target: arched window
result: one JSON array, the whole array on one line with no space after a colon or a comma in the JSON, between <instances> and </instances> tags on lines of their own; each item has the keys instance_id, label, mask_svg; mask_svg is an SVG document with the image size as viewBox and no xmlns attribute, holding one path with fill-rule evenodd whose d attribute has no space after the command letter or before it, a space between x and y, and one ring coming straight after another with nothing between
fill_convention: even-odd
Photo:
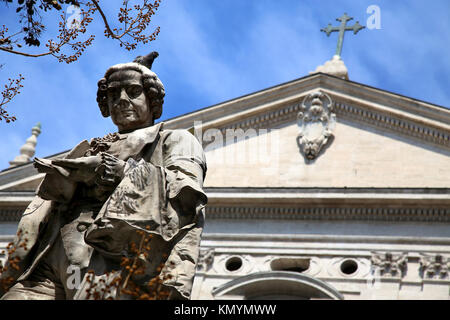
<instances>
[{"instance_id":1,"label":"arched window","mask_svg":"<svg viewBox=\"0 0 450 320\"><path fill-rule=\"evenodd\" d=\"M292 299L327 299L340 300L344 299L343 295L329 284L315 278L295 272L281 271L273 271L271 272L261 272L252 274L237 278L221 286L214 289L212 293L216 299L232 298L233 296L237 298L250 300L259 299L257 300Z\"/></svg>"}]
</instances>

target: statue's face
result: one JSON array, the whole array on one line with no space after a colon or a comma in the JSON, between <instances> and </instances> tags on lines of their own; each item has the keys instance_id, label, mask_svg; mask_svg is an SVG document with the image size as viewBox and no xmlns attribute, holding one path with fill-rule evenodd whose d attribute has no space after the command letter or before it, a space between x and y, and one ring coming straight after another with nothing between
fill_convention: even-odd
<instances>
[{"instance_id":1,"label":"statue's face","mask_svg":"<svg viewBox=\"0 0 450 320\"><path fill-rule=\"evenodd\" d=\"M147 98L144 92L141 80L141 73L133 70L125 70L112 73L108 79L108 86L107 97L108 105L111 117L114 124L118 126L119 132L128 131L146 127L152 125L152 115Z\"/></svg>"}]
</instances>

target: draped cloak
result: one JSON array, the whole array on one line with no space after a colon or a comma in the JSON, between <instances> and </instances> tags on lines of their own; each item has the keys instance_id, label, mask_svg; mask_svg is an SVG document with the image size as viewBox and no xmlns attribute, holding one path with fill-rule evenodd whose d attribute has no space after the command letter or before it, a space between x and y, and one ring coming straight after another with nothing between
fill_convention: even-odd
<instances>
[{"instance_id":1,"label":"draped cloak","mask_svg":"<svg viewBox=\"0 0 450 320\"><path fill-rule=\"evenodd\" d=\"M150 254L146 262L146 278L164 274L163 284L177 293L173 296L184 300L190 297L199 251L200 239L204 224L204 208L208 199L202 189L206 171L206 162L202 147L196 138L186 130L163 130L163 122L153 126L136 130L128 134L119 134L119 140L108 144L106 152L111 154L126 162L123 179L100 204L100 209L91 222L87 223L81 234L85 241L78 241L82 216L76 219L76 228L64 230L60 221L74 201L78 184L47 173L37 190L37 195L23 213L14 242L16 249L9 259L18 257L18 270L10 267L0 277L11 277L16 281L26 280L52 246L58 237L61 237L70 262L85 269L92 268L101 273L107 271L107 261L127 255L130 242L139 242L138 230L152 235ZM92 145L85 140L70 151L66 158L77 158L88 155ZM75 298L84 299L84 293L79 290ZM84 245L91 250L81 250ZM27 246L19 246L25 242Z\"/></svg>"}]
</instances>

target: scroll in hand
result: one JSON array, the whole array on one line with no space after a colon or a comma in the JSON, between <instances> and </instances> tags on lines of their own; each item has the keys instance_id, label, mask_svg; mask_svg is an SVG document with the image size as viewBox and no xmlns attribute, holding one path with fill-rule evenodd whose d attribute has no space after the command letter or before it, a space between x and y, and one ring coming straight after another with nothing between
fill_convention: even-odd
<instances>
[{"instance_id":1,"label":"scroll in hand","mask_svg":"<svg viewBox=\"0 0 450 320\"><path fill-rule=\"evenodd\" d=\"M72 181L76 182L80 182L89 183L95 179L96 174L95 170L101 163L101 156L91 156L89 157L84 157L73 159L61 159L51 160L35 158L34 166L37 168L38 172L52 174L58 174Z\"/></svg>"},{"instance_id":2,"label":"scroll in hand","mask_svg":"<svg viewBox=\"0 0 450 320\"><path fill-rule=\"evenodd\" d=\"M88 185L95 184L102 186L112 186L118 184L123 177L124 173L125 162L107 153L100 153L100 155L94 156L84 157L73 159L60 159L52 160L36 158L34 165L40 173L56 174L71 181L88 183Z\"/></svg>"},{"instance_id":3,"label":"scroll in hand","mask_svg":"<svg viewBox=\"0 0 450 320\"><path fill-rule=\"evenodd\" d=\"M68 177L70 173L69 171L61 167L53 165L52 161L47 159L42 159L35 157L34 160L34 166L37 170L39 173L58 174L59 174L65 177Z\"/></svg>"}]
</instances>

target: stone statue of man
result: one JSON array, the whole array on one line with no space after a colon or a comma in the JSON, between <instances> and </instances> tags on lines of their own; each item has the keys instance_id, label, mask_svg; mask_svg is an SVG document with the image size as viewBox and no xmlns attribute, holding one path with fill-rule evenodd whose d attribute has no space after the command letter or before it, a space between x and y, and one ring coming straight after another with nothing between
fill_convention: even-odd
<instances>
[{"instance_id":1,"label":"stone statue of man","mask_svg":"<svg viewBox=\"0 0 450 320\"><path fill-rule=\"evenodd\" d=\"M120 299L137 298L130 290L125 294L122 285L133 283L136 291L152 298L189 299L198 256L200 239L204 222L204 209L207 199L202 187L206 171L206 163L202 147L193 135L185 130L166 130L163 123L153 124L161 115L165 92L163 85L146 59L140 58L134 62L115 65L109 68L98 84L97 101L103 116L110 116L119 132L79 143L63 160L35 159L35 167L46 175L37 190L37 195L24 212L5 270L1 276L0 296L4 299L86 299L99 298ZM106 286L102 294L92 295L92 288ZM160 283L157 297L149 284ZM157 53L148 56L153 59Z\"/></svg>"}]
</instances>

